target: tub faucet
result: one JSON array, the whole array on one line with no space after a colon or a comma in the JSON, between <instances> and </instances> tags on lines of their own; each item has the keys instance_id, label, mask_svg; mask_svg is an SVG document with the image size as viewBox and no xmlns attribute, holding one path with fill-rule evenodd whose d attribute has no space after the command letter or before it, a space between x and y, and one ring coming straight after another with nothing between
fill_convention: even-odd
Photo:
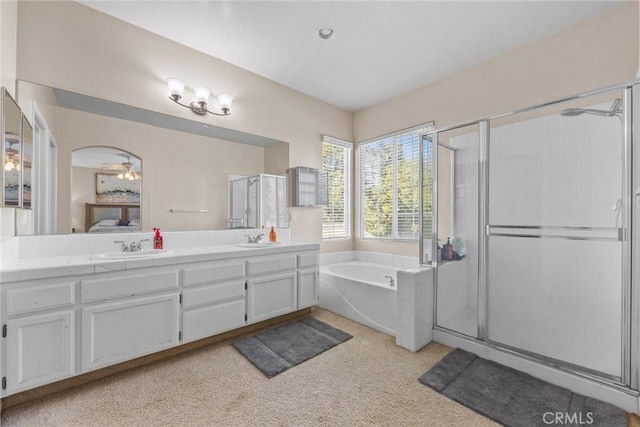
<instances>
[{"instance_id":1,"label":"tub faucet","mask_svg":"<svg viewBox=\"0 0 640 427\"><path fill-rule=\"evenodd\" d=\"M265 234L258 234L257 236L253 237L252 236L247 234L247 235L244 236L248 238L247 243L259 243L264 235Z\"/></svg>"},{"instance_id":2,"label":"tub faucet","mask_svg":"<svg viewBox=\"0 0 640 427\"><path fill-rule=\"evenodd\" d=\"M389 283L391 287L394 287L395 285L395 281L393 277L387 275L387 276L384 277L389 279Z\"/></svg>"}]
</instances>

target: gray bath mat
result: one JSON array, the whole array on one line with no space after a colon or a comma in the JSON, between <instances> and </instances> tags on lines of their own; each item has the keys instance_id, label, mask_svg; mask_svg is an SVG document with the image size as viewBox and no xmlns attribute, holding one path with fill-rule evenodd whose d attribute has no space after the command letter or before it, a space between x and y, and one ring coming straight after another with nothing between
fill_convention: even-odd
<instances>
[{"instance_id":1,"label":"gray bath mat","mask_svg":"<svg viewBox=\"0 0 640 427\"><path fill-rule=\"evenodd\" d=\"M460 349L456 349L446 356L431 369L419 378L420 382L487 417L507 426L519 427L553 425L585 425L615 427L628 425L626 412L603 402L576 394L568 390L548 383L505 366L481 358Z\"/></svg>"},{"instance_id":2,"label":"gray bath mat","mask_svg":"<svg viewBox=\"0 0 640 427\"><path fill-rule=\"evenodd\" d=\"M292 323L269 330L251 337L234 342L233 346L268 377L270 378L290 368L316 356L333 347L352 338L352 336L342 331L313 318L307 317Z\"/></svg>"}]
</instances>

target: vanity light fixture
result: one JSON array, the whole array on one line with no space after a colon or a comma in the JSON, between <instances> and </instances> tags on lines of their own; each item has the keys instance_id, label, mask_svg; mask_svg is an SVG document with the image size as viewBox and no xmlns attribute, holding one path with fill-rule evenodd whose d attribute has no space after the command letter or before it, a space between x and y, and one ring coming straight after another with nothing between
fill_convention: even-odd
<instances>
[{"instance_id":1,"label":"vanity light fixture","mask_svg":"<svg viewBox=\"0 0 640 427\"><path fill-rule=\"evenodd\" d=\"M208 105L210 94L209 88L201 87L196 87L194 90L196 96L196 100L187 105L180 102L185 88L185 84L182 80L175 78L170 78L166 80L170 93L169 98L174 102L184 107L189 108L195 113L199 115L206 115L207 113L220 116L226 116L230 114L230 109L233 99L233 97L229 95L218 95L218 103L221 111L221 113L208 110Z\"/></svg>"}]
</instances>

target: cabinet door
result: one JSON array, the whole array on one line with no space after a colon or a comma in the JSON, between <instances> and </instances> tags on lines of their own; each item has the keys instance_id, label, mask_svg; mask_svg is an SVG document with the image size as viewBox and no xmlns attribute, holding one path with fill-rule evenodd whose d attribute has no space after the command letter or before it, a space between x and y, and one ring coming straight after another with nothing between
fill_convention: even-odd
<instances>
[{"instance_id":1,"label":"cabinet door","mask_svg":"<svg viewBox=\"0 0 640 427\"><path fill-rule=\"evenodd\" d=\"M83 307L82 312L82 371L85 372L139 356L151 353L177 345L179 341L179 293L174 293L167 295L138 298L126 301L106 303L98 305Z\"/></svg>"},{"instance_id":2,"label":"cabinet door","mask_svg":"<svg viewBox=\"0 0 640 427\"><path fill-rule=\"evenodd\" d=\"M253 323L291 312L296 310L297 302L296 273L292 272L283 274L251 279L247 280L247 319L248 323Z\"/></svg>"},{"instance_id":3,"label":"cabinet door","mask_svg":"<svg viewBox=\"0 0 640 427\"><path fill-rule=\"evenodd\" d=\"M302 270L298 272L297 297L297 309L301 309L319 304L318 283L318 270L314 268L312 269Z\"/></svg>"},{"instance_id":4,"label":"cabinet door","mask_svg":"<svg viewBox=\"0 0 640 427\"><path fill-rule=\"evenodd\" d=\"M50 383L74 374L74 310L57 312L32 316L7 321L6 361L7 395L26 389Z\"/></svg>"}]
</instances>

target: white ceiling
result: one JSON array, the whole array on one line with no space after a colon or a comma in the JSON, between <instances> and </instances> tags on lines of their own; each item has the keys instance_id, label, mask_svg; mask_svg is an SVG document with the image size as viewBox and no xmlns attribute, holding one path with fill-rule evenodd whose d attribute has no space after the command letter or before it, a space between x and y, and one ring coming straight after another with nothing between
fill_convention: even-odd
<instances>
[{"instance_id":1,"label":"white ceiling","mask_svg":"<svg viewBox=\"0 0 640 427\"><path fill-rule=\"evenodd\" d=\"M339 2L317 1L148 1L107 1L79 0L83 4L173 40L350 111L355 111L371 106L572 26L584 20L623 5L624 1L544 1L538 0L516 1L349 1ZM328 41L319 40L315 32L320 25L331 25L335 30L335 37Z\"/></svg>"}]
</instances>

